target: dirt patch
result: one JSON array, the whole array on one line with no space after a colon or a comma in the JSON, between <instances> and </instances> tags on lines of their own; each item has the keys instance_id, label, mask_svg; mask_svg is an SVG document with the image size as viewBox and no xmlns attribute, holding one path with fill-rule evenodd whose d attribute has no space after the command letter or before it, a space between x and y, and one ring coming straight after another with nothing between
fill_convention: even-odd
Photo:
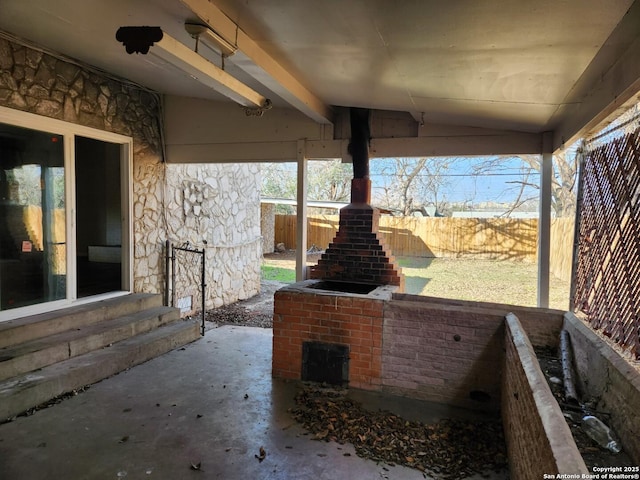
<instances>
[{"instance_id":1,"label":"dirt patch","mask_svg":"<svg viewBox=\"0 0 640 480\"><path fill-rule=\"evenodd\" d=\"M236 302L232 304L207 311L205 318L209 328L215 328L216 326L229 325L248 326L266 328L272 328L273 315L274 295L275 291L283 287L285 283L270 281L262 281L260 293L249 299Z\"/></svg>"},{"instance_id":2,"label":"dirt patch","mask_svg":"<svg viewBox=\"0 0 640 480\"><path fill-rule=\"evenodd\" d=\"M606 424L610 425L610 415L605 412L595 411L595 401L591 401L583 407L566 402L563 382L562 364L556 349L544 347L536 347L535 352L542 370L546 378L551 390L559 405L569 426L577 446L589 470L596 466L635 466L628 455L624 451L615 454L601 447L584 432L581 426L581 420L584 415L594 415Z\"/></svg>"},{"instance_id":3,"label":"dirt patch","mask_svg":"<svg viewBox=\"0 0 640 480\"><path fill-rule=\"evenodd\" d=\"M294 269L296 268L296 250L287 250L283 252L276 252L263 255L263 261L266 265L275 266L283 268ZM313 253L307 253L307 266L316 265L321 256L322 252L317 252Z\"/></svg>"}]
</instances>

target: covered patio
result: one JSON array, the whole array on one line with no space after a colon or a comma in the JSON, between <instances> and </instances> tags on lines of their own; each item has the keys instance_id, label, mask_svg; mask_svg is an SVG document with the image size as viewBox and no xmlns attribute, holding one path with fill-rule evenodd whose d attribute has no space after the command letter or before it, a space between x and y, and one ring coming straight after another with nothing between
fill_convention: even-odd
<instances>
[{"instance_id":1,"label":"covered patio","mask_svg":"<svg viewBox=\"0 0 640 480\"><path fill-rule=\"evenodd\" d=\"M303 365L304 344L322 341L352 348L354 360L340 381L362 389L353 392L401 411L442 414L391 393L502 414L512 478L540 478L544 473L589 474L536 359L534 346L556 347L561 329L570 331L584 391L598 398L638 464L638 372L574 312L548 311L553 155L579 139L590 139L640 99L640 0L544 0L537 2L346 1L342 2L244 0L60 0L1 0L0 9L0 124L15 170L37 157L44 171L33 185L61 186L61 240L51 235L43 245L61 253L58 278L47 276L43 291L57 285L56 297L37 296L35 323L10 298L0 314L4 332L15 319L29 330L12 348L81 329L82 308L101 299L79 299L75 255L85 244L119 246L120 282L106 296L168 295L165 241L187 232L195 242L243 261L211 270L222 293L254 291L233 273L259 271L257 220L246 212L258 208L255 163L297 162L297 285L278 293L283 302L274 311L274 332L225 327L207 332L203 339L104 381L69 400L0 426L0 475L9 478L183 478L204 473L207 478L422 478L422 472L360 460L349 447L309 441L287 413ZM537 309L404 295L401 272L388 268L390 253L373 269L362 265L384 247L375 242L355 260L347 257L377 233L359 227L378 224L378 212L366 204L368 174L356 175L360 208L350 210L349 227L356 235L343 242L341 255L309 273L306 266L307 164L310 159L340 159L362 170L363 158L532 155L540 157ZM639 208L637 172L625 163L637 149L637 132L626 135L623 147L604 141L616 155L595 156L591 189L614 199L603 213L598 196L588 196L591 216L603 220L581 233L582 260L599 251L595 265L582 263L577 308L606 322L604 331L627 345L639 345L637 326L638 270L623 260L637 253ZM92 215L77 217L76 206L91 202L75 195L90 179L102 186L107 175L115 198L105 204L104 234L99 242L83 242L80 227L96 231ZM357 283L358 276L396 288L367 296L358 292L332 293L305 282ZM35 243L15 241L29 234L8 226L3 231L12 265L20 265ZM76 308L62 333L39 322L52 308ZM97 170L94 149L78 162L83 136L95 138L111 160ZM198 164L232 165L227 177L204 176L195 171ZM224 196L232 227L226 232L216 216ZM26 129L47 147L30 149L35 142L14 140ZM606 325L611 314L630 320L612 331ZM170 169L177 166L195 170L188 182ZM7 379L20 389L33 378L27 370L19 380ZM11 194L10 176L3 171L2 190ZM52 206L53 194L40 194L42 207ZM104 338L98 353L117 353ZM54 214L42 216L42 225L53 225ZM622 257L623 269L606 268ZM606 302L608 290L616 296L614 306ZM60 169L58 184L53 181L52 168ZM238 192L250 194L239 207ZM77 165L93 166L84 176ZM353 111L362 119L354 130ZM54 144L57 162L48 160ZM73 349L62 342L62 356ZM615 186L602 188L605 176ZM12 196L1 200L12 208Z\"/></svg>"},{"instance_id":2,"label":"covered patio","mask_svg":"<svg viewBox=\"0 0 640 480\"><path fill-rule=\"evenodd\" d=\"M209 330L203 339L91 386L88 390L50 407L0 426L0 477L10 479L48 480L53 478L130 479L181 479L185 478L330 480L371 479L417 480L425 478L419 470L357 457L352 444L318 441L293 419L289 409L295 406L293 399L300 384L271 378L271 329L225 326ZM482 418L469 411L392 396L358 391L352 395L372 411L382 408L402 415L406 419L431 423L443 418ZM502 472L487 477L473 476L468 478L507 479L509 474ZM265 449L266 457L259 462L261 446Z\"/></svg>"}]
</instances>

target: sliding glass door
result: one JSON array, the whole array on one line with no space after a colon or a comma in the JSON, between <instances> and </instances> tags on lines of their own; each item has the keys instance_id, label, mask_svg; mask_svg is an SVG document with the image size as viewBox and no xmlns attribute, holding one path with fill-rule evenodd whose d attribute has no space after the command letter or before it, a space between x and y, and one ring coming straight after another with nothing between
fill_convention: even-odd
<instances>
[{"instance_id":1,"label":"sliding glass door","mask_svg":"<svg viewBox=\"0 0 640 480\"><path fill-rule=\"evenodd\" d=\"M128 293L132 286L131 181L132 138L124 136L0 107L0 321L65 307L72 303Z\"/></svg>"},{"instance_id":2,"label":"sliding glass door","mask_svg":"<svg viewBox=\"0 0 640 480\"><path fill-rule=\"evenodd\" d=\"M66 254L67 250L66 228L64 146L64 136L0 123L0 310L7 310L66 298L67 272Z\"/></svg>"}]
</instances>

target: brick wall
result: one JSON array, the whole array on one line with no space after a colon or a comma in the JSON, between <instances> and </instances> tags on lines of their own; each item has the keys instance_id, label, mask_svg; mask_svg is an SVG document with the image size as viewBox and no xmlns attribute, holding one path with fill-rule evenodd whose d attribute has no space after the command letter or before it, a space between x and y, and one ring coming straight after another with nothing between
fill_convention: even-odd
<instances>
[{"instance_id":1,"label":"brick wall","mask_svg":"<svg viewBox=\"0 0 640 480\"><path fill-rule=\"evenodd\" d=\"M501 304L446 299L405 294L394 294L392 300L385 305L385 318L383 352L383 385L385 390L395 394L485 410L496 410L500 409L501 372L503 364L503 325L505 316L512 311L518 315L536 345L556 345L562 324L563 311L523 307Z\"/></svg>"},{"instance_id":2,"label":"brick wall","mask_svg":"<svg viewBox=\"0 0 640 480\"><path fill-rule=\"evenodd\" d=\"M399 267L394 264L395 260L378 232L380 211L366 204L351 204L340 209L339 229L333 241L322 255L317 265L310 267L310 278L319 279L345 281L378 285L395 285L404 290L404 278Z\"/></svg>"},{"instance_id":3,"label":"brick wall","mask_svg":"<svg viewBox=\"0 0 640 480\"><path fill-rule=\"evenodd\" d=\"M323 292L311 293L308 288L301 288L290 286L277 291L274 298L273 343L272 373L275 377L300 380L302 363L302 342L307 341L316 341L350 346L349 377L349 386L362 389L376 390L380 388L382 343L383 301L355 295ZM308 281L297 284L305 286L316 282Z\"/></svg>"},{"instance_id":4,"label":"brick wall","mask_svg":"<svg viewBox=\"0 0 640 480\"><path fill-rule=\"evenodd\" d=\"M504 318L511 311L522 316L540 345L556 344L562 321L562 312L479 302L470 302L402 294L388 294L387 299L379 296L335 293L307 288L319 282L310 279L276 291L274 309L273 376L300 380L302 368L302 345L305 340L350 345L350 386L367 389L381 389L398 395L484 410L500 409L501 373L503 365L503 342ZM392 289L397 287L378 287Z\"/></svg>"},{"instance_id":5,"label":"brick wall","mask_svg":"<svg viewBox=\"0 0 640 480\"><path fill-rule=\"evenodd\" d=\"M564 327L569 333L574 354L574 363L577 371L578 389L583 399L594 398L600 399L596 407L598 410L611 413L609 423L620 438L624 449L636 464L640 464L640 409L640 372L599 336L584 322L572 313L566 313Z\"/></svg>"},{"instance_id":6,"label":"brick wall","mask_svg":"<svg viewBox=\"0 0 640 480\"><path fill-rule=\"evenodd\" d=\"M503 361L503 333L504 313L453 304L445 301L410 295L395 296L385 307L385 316L383 354L383 389L391 393L437 402L487 410L498 410L500 403L500 373Z\"/></svg>"},{"instance_id":7,"label":"brick wall","mask_svg":"<svg viewBox=\"0 0 640 480\"><path fill-rule=\"evenodd\" d=\"M505 352L502 395L502 415L508 452L511 478L518 480L540 479L545 474L556 474L560 473L573 474L589 473L575 444L570 430L541 370L532 346L518 318L510 313L507 317L505 332Z\"/></svg>"}]
</instances>

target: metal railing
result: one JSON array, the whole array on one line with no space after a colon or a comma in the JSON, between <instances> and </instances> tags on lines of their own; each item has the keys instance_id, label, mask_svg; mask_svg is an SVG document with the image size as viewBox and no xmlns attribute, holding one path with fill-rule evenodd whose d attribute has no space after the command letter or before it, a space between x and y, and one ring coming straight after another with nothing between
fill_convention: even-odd
<instances>
[{"instance_id":1,"label":"metal railing","mask_svg":"<svg viewBox=\"0 0 640 480\"><path fill-rule=\"evenodd\" d=\"M206 300L205 262L206 256L204 246L201 250L191 247L188 241L180 246L174 246L167 240L166 245L167 256L166 260L167 282L165 293L165 302L168 306L171 301L171 306L180 308L182 314L194 317L201 316L201 335L205 334ZM199 302L200 311L197 310Z\"/></svg>"}]
</instances>

